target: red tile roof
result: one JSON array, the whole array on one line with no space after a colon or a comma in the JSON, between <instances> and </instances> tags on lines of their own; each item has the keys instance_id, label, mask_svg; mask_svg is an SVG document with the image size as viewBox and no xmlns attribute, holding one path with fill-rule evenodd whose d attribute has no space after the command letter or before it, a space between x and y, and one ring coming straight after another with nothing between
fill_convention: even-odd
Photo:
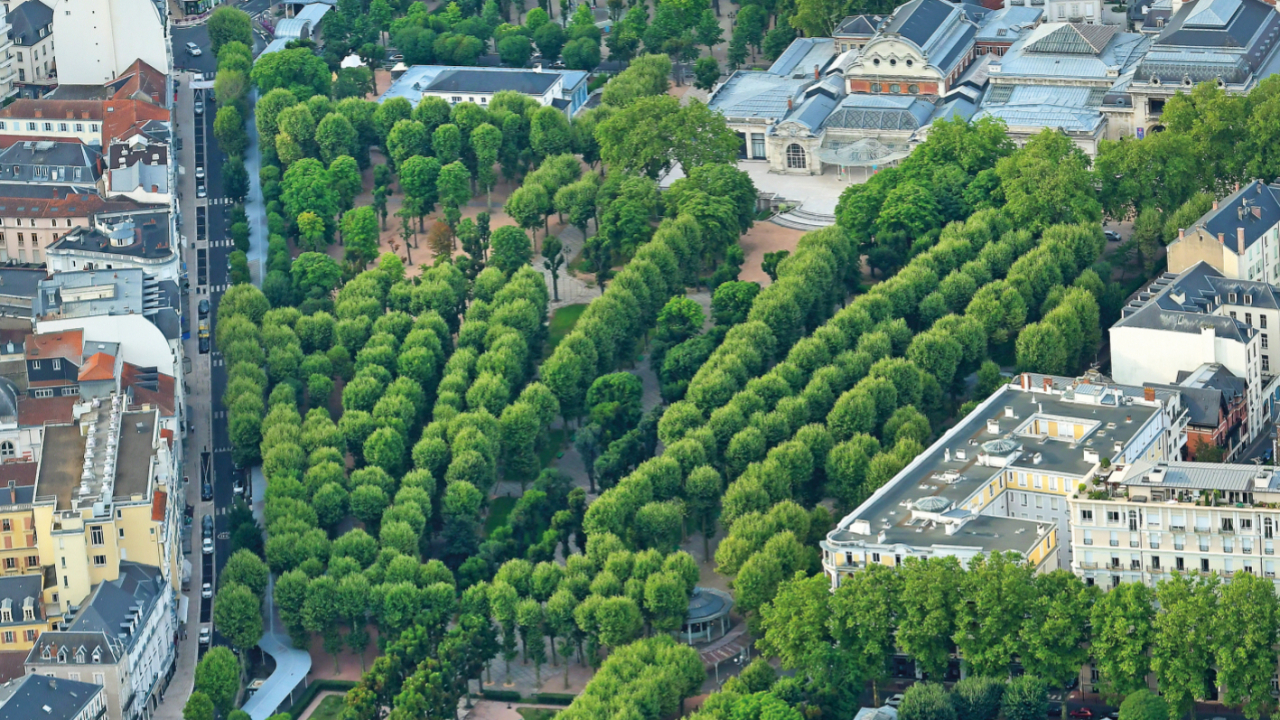
<instances>
[{"instance_id":1,"label":"red tile roof","mask_svg":"<svg viewBox=\"0 0 1280 720\"><path fill-rule=\"evenodd\" d=\"M134 407L149 404L159 407L163 416L169 417L175 415L175 378L158 372L157 385L157 391L145 388L138 384L139 367L130 363L123 363L121 371L121 388L132 388Z\"/></svg>"},{"instance_id":2,"label":"red tile roof","mask_svg":"<svg viewBox=\"0 0 1280 720\"><path fill-rule=\"evenodd\" d=\"M170 429L163 429L162 427L160 434L162 439L167 440L170 450L173 446L174 436L174 431Z\"/></svg>"},{"instance_id":3,"label":"red tile roof","mask_svg":"<svg viewBox=\"0 0 1280 720\"><path fill-rule=\"evenodd\" d=\"M0 118L22 118L67 119L101 121L105 110L103 102L96 100L60 100L43 98L41 99L19 99L0 110Z\"/></svg>"},{"instance_id":4,"label":"red tile roof","mask_svg":"<svg viewBox=\"0 0 1280 720\"><path fill-rule=\"evenodd\" d=\"M167 493L158 490L153 492L153 501L151 518L153 522L158 522L163 521L167 502Z\"/></svg>"},{"instance_id":5,"label":"red tile roof","mask_svg":"<svg viewBox=\"0 0 1280 720\"><path fill-rule=\"evenodd\" d=\"M117 89L112 99L150 99L152 103L162 104L166 90L166 79L165 74L139 59L138 59L118 77L106 85Z\"/></svg>"},{"instance_id":6,"label":"red tile roof","mask_svg":"<svg viewBox=\"0 0 1280 720\"><path fill-rule=\"evenodd\" d=\"M79 400L79 396L58 396L50 398L33 398L29 396L21 396L18 401L18 413L19 425L25 427L40 427L48 423L71 423L74 419L72 409L74 404Z\"/></svg>"},{"instance_id":7,"label":"red tile roof","mask_svg":"<svg viewBox=\"0 0 1280 720\"><path fill-rule=\"evenodd\" d=\"M37 462L30 461L26 462L8 462L0 464L0 487L8 486L8 482L13 481L16 486L22 487L35 485L38 466Z\"/></svg>"},{"instance_id":8,"label":"red tile roof","mask_svg":"<svg viewBox=\"0 0 1280 720\"><path fill-rule=\"evenodd\" d=\"M103 144L107 145L114 141L123 139L132 135L149 121L168 121L171 117L167 110L144 101L126 99L103 102Z\"/></svg>"},{"instance_id":9,"label":"red tile roof","mask_svg":"<svg viewBox=\"0 0 1280 720\"><path fill-rule=\"evenodd\" d=\"M26 358L32 360L39 360L45 358L62 358L73 360L78 365L82 362L83 342L83 331L78 329L32 335L26 346Z\"/></svg>"},{"instance_id":10,"label":"red tile roof","mask_svg":"<svg viewBox=\"0 0 1280 720\"><path fill-rule=\"evenodd\" d=\"M49 141L84 144L79 138L71 137L57 137L50 135L36 135L38 134L24 135L0 134L0 149L5 149L19 142L30 142Z\"/></svg>"},{"instance_id":11,"label":"red tile roof","mask_svg":"<svg viewBox=\"0 0 1280 720\"><path fill-rule=\"evenodd\" d=\"M112 380L115 376L114 371L115 357L102 352L98 352L88 358L80 368L78 375L78 381L101 381Z\"/></svg>"},{"instance_id":12,"label":"red tile roof","mask_svg":"<svg viewBox=\"0 0 1280 720\"><path fill-rule=\"evenodd\" d=\"M74 193L64 197L52 198L27 198L7 197L0 193L0 215L27 218L87 218L99 212L118 212L155 210L158 206L141 203L125 198L114 198L107 200L94 193Z\"/></svg>"}]
</instances>

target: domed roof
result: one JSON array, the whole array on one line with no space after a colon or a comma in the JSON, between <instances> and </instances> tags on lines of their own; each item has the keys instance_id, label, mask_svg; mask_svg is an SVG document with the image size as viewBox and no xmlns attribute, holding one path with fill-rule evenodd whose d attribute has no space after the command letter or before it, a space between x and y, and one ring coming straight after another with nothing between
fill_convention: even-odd
<instances>
[{"instance_id":1,"label":"domed roof","mask_svg":"<svg viewBox=\"0 0 1280 720\"><path fill-rule=\"evenodd\" d=\"M981 445L982 450L987 453L997 455L1006 455L1017 449L1021 445L1017 441L1011 438L1001 438L995 440L987 441Z\"/></svg>"},{"instance_id":2,"label":"domed roof","mask_svg":"<svg viewBox=\"0 0 1280 720\"><path fill-rule=\"evenodd\" d=\"M915 508L924 512L939 513L948 509L951 505L951 501L939 496L929 496L918 500L913 503Z\"/></svg>"},{"instance_id":3,"label":"domed roof","mask_svg":"<svg viewBox=\"0 0 1280 720\"><path fill-rule=\"evenodd\" d=\"M686 623L702 622L727 615L733 604L733 599L729 594L713 588L695 587L689 602Z\"/></svg>"}]
</instances>

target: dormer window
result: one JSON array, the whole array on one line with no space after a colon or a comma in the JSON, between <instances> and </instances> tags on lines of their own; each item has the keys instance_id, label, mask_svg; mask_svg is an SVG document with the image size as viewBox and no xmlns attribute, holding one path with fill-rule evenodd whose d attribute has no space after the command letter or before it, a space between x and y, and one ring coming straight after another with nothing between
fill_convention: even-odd
<instances>
[{"instance_id":1,"label":"dormer window","mask_svg":"<svg viewBox=\"0 0 1280 720\"><path fill-rule=\"evenodd\" d=\"M61 648L58 653L58 664L65 664L67 661L67 654L65 648Z\"/></svg>"},{"instance_id":2,"label":"dormer window","mask_svg":"<svg viewBox=\"0 0 1280 720\"><path fill-rule=\"evenodd\" d=\"M1233 292L1228 294L1228 301L1233 304L1237 303L1237 294Z\"/></svg>"},{"instance_id":3,"label":"dormer window","mask_svg":"<svg viewBox=\"0 0 1280 720\"><path fill-rule=\"evenodd\" d=\"M79 650L76 655L76 664L84 664L85 660L85 656L83 650Z\"/></svg>"},{"instance_id":4,"label":"dormer window","mask_svg":"<svg viewBox=\"0 0 1280 720\"><path fill-rule=\"evenodd\" d=\"M1248 294L1244 295L1244 302L1247 306L1252 304L1252 296L1251 294Z\"/></svg>"},{"instance_id":5,"label":"dormer window","mask_svg":"<svg viewBox=\"0 0 1280 720\"><path fill-rule=\"evenodd\" d=\"M100 648L95 648L92 657L92 662L95 664L100 664L101 660L101 653Z\"/></svg>"},{"instance_id":6,"label":"dormer window","mask_svg":"<svg viewBox=\"0 0 1280 720\"><path fill-rule=\"evenodd\" d=\"M42 659L46 660L50 660L52 657L52 653L49 646L45 646L42 651L41 655Z\"/></svg>"}]
</instances>

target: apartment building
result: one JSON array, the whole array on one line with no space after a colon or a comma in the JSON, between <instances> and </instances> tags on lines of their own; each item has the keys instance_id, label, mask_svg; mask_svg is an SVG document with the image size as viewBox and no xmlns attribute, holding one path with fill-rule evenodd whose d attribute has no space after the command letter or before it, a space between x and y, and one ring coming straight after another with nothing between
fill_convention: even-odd
<instances>
[{"instance_id":1,"label":"apartment building","mask_svg":"<svg viewBox=\"0 0 1280 720\"><path fill-rule=\"evenodd\" d=\"M150 0L53 0L54 29L59 45L66 50L58 59L59 83L66 85L92 85L108 83L122 76L138 59L166 73L171 67L171 55L168 18L164 15L161 6Z\"/></svg>"},{"instance_id":2,"label":"apartment building","mask_svg":"<svg viewBox=\"0 0 1280 720\"><path fill-rule=\"evenodd\" d=\"M8 15L11 28L10 36L13 42L12 54L16 73L15 83L20 97L39 98L57 85L57 71L54 56L53 21L53 9L39 0L27 0L12 8Z\"/></svg>"},{"instance_id":3,"label":"apartment building","mask_svg":"<svg viewBox=\"0 0 1280 720\"><path fill-rule=\"evenodd\" d=\"M1191 227L1181 229L1179 238L1168 246L1168 270L1173 273L1182 273L1203 262L1218 270L1224 277L1273 283L1280 283L1280 229L1280 189L1259 180L1254 180L1213 204L1212 209L1196 221Z\"/></svg>"},{"instance_id":4,"label":"apartment building","mask_svg":"<svg viewBox=\"0 0 1280 720\"><path fill-rule=\"evenodd\" d=\"M1248 419L1243 429L1246 440L1253 440L1273 409L1277 372L1271 361L1275 355L1270 342L1280 322L1280 298L1272 284L1228 277L1203 260L1180 274L1166 273L1147 286L1122 311L1122 316L1110 329L1112 373L1117 382L1129 384L1155 383L1176 384L1204 365L1219 365L1244 382Z\"/></svg>"},{"instance_id":5,"label":"apartment building","mask_svg":"<svg viewBox=\"0 0 1280 720\"><path fill-rule=\"evenodd\" d=\"M1280 477L1273 468L1251 465L1143 461L1117 466L1088 493L1071 496L1073 571L1088 583L1110 588L1121 582L1141 582L1153 585L1173 572L1215 574L1228 579L1240 571L1276 579L1276 543L1280 529Z\"/></svg>"},{"instance_id":6,"label":"apartment building","mask_svg":"<svg viewBox=\"0 0 1280 720\"><path fill-rule=\"evenodd\" d=\"M49 271L54 273L81 270L105 270L125 268L136 268L157 279L178 282L182 274L181 263L173 241L175 237L173 214L163 209L143 212L124 212L102 213L95 215L89 227L74 228L61 236L44 250Z\"/></svg>"},{"instance_id":7,"label":"apartment building","mask_svg":"<svg viewBox=\"0 0 1280 720\"><path fill-rule=\"evenodd\" d=\"M822 542L824 570L835 587L842 577L875 562L894 566L907 557L955 556L965 563L977 554L1016 551L1042 571L1071 566L1068 497L1111 465L1144 459L1154 461L1177 457L1185 440L1186 415L1177 392L1117 385L1099 376L1074 379L1024 373L992 395L845 518Z\"/></svg>"},{"instance_id":8,"label":"apartment building","mask_svg":"<svg viewBox=\"0 0 1280 720\"><path fill-rule=\"evenodd\" d=\"M132 701L132 688L124 642L117 637L115 631L55 631L42 634L27 655L24 668L27 675L88 682L102 687L105 696L106 716L110 720L126 720L122 709Z\"/></svg>"},{"instance_id":9,"label":"apartment building","mask_svg":"<svg viewBox=\"0 0 1280 720\"><path fill-rule=\"evenodd\" d=\"M44 581L43 572L0 577L0 652L27 651L33 646L42 633L50 629L50 624L45 615L45 609L41 599Z\"/></svg>"},{"instance_id":10,"label":"apartment building","mask_svg":"<svg viewBox=\"0 0 1280 720\"><path fill-rule=\"evenodd\" d=\"M75 192L72 187L65 193L58 187L53 187L47 197L30 197L8 194L13 185L0 186L0 263L9 262L41 264L45 261L44 250L57 239L77 227L85 228L90 226L92 217L100 213L141 212L155 211L163 208L140 203L125 197L107 199L93 192Z\"/></svg>"},{"instance_id":11,"label":"apartment building","mask_svg":"<svg viewBox=\"0 0 1280 720\"><path fill-rule=\"evenodd\" d=\"M20 679L5 683L0 689L0 720L29 720L34 717L46 720L100 720L106 714L106 699L102 687L87 682L64 680L42 676L25 676Z\"/></svg>"}]
</instances>

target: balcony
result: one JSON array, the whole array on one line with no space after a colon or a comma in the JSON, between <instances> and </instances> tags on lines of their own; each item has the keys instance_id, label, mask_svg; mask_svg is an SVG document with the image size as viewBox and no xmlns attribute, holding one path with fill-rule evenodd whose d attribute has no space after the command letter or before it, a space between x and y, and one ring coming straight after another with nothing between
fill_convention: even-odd
<instances>
[{"instance_id":1,"label":"balcony","mask_svg":"<svg viewBox=\"0 0 1280 720\"><path fill-rule=\"evenodd\" d=\"M1174 549L1177 551L1183 551L1186 547L1182 544L1176 544L1175 542Z\"/></svg>"},{"instance_id":2,"label":"balcony","mask_svg":"<svg viewBox=\"0 0 1280 720\"><path fill-rule=\"evenodd\" d=\"M1169 527L1172 532L1186 532L1186 525L1181 525L1174 524Z\"/></svg>"},{"instance_id":3,"label":"balcony","mask_svg":"<svg viewBox=\"0 0 1280 720\"><path fill-rule=\"evenodd\" d=\"M1108 544L1112 547L1118 547L1119 545L1119 541L1117 540L1110 540Z\"/></svg>"},{"instance_id":4,"label":"balcony","mask_svg":"<svg viewBox=\"0 0 1280 720\"><path fill-rule=\"evenodd\" d=\"M1092 538L1084 538L1083 540L1083 544L1089 546L1093 546L1094 542Z\"/></svg>"},{"instance_id":5,"label":"balcony","mask_svg":"<svg viewBox=\"0 0 1280 720\"><path fill-rule=\"evenodd\" d=\"M1155 550L1156 550L1160 549L1161 545L1159 542L1150 542L1149 544L1149 548Z\"/></svg>"},{"instance_id":6,"label":"balcony","mask_svg":"<svg viewBox=\"0 0 1280 720\"><path fill-rule=\"evenodd\" d=\"M1079 565L1082 569L1097 569L1099 566L1097 562L1080 562Z\"/></svg>"},{"instance_id":7,"label":"balcony","mask_svg":"<svg viewBox=\"0 0 1280 720\"><path fill-rule=\"evenodd\" d=\"M1129 546L1132 548L1140 548L1140 540L1131 539L1129 542Z\"/></svg>"}]
</instances>

